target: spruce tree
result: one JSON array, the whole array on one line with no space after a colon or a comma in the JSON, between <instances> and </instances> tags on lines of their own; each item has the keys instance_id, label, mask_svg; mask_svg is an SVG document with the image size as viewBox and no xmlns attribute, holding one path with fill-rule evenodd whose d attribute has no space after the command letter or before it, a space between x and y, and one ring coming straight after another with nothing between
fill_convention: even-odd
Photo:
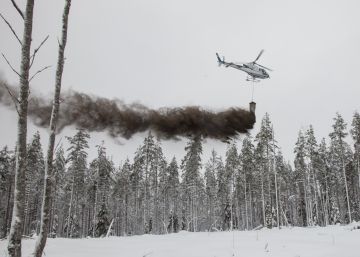
<instances>
[{"instance_id":1,"label":"spruce tree","mask_svg":"<svg viewBox=\"0 0 360 257\"><path fill-rule=\"evenodd\" d=\"M310 202L309 200L310 208L309 206L311 224L317 225L319 221L319 212L318 195L317 170L316 164L317 156L317 144L314 132L312 125L310 125L308 130L305 133L305 147L307 163L308 182L309 188L309 192Z\"/></svg>"},{"instance_id":2,"label":"spruce tree","mask_svg":"<svg viewBox=\"0 0 360 257\"><path fill-rule=\"evenodd\" d=\"M202 141L200 136L196 136L187 143L185 149L186 153L181 163L182 177L183 207L184 212L183 215L183 219L185 222L185 229L194 232L198 230L199 208L199 204L201 200L201 196L203 187L203 183L202 179L200 175L200 171L202 166L201 162L202 146Z\"/></svg>"},{"instance_id":3,"label":"spruce tree","mask_svg":"<svg viewBox=\"0 0 360 257\"><path fill-rule=\"evenodd\" d=\"M350 204L348 184L346 174L346 166L348 162L345 151L350 148L344 140L348 134L346 131L346 125L347 125L341 115L337 113L334 119L333 130L329 135L331 139L331 148L333 153L333 157L337 165L334 166L335 172L338 172L338 175L342 174L342 183L345 190L345 198L347 209L347 220L350 224L352 221ZM340 213L343 213L341 207L339 206L341 208Z\"/></svg>"},{"instance_id":4,"label":"spruce tree","mask_svg":"<svg viewBox=\"0 0 360 257\"><path fill-rule=\"evenodd\" d=\"M110 224L108 211L106 206L103 202L101 205L97 214L96 233L96 237L104 237L106 234Z\"/></svg>"},{"instance_id":5,"label":"spruce tree","mask_svg":"<svg viewBox=\"0 0 360 257\"><path fill-rule=\"evenodd\" d=\"M294 165L295 167L295 179L299 194L298 207L298 217L296 217L297 223L301 226L309 226L308 215L308 206L307 195L308 193L307 176L305 159L306 155L305 148L306 143L305 142L305 138L302 131L299 131L297 142L296 142L294 151L295 155Z\"/></svg>"},{"instance_id":6,"label":"spruce tree","mask_svg":"<svg viewBox=\"0 0 360 257\"><path fill-rule=\"evenodd\" d=\"M0 152L0 238L5 238L9 231L11 219L11 215L10 217L12 206L11 196L14 186L14 156L13 152L9 150L6 145Z\"/></svg>"},{"instance_id":7,"label":"spruce tree","mask_svg":"<svg viewBox=\"0 0 360 257\"><path fill-rule=\"evenodd\" d=\"M354 184L354 190L356 191L357 189L357 194L356 198L358 199L357 204L358 208L357 209L357 219L359 219L360 217L360 114L356 111L353 116L352 125L351 131L350 131L352 138L354 142L354 147L355 151L354 156L354 160L353 160L357 175L357 183L356 187Z\"/></svg>"},{"instance_id":8,"label":"spruce tree","mask_svg":"<svg viewBox=\"0 0 360 257\"><path fill-rule=\"evenodd\" d=\"M167 168L168 178L168 198L169 204L168 202L169 208L169 221L168 230L170 233L174 232L178 232L180 228L179 219L181 215L180 193L180 189L179 172L178 165L175 157L174 156L172 160L169 164Z\"/></svg>"},{"instance_id":9,"label":"spruce tree","mask_svg":"<svg viewBox=\"0 0 360 257\"><path fill-rule=\"evenodd\" d=\"M212 153L210 159L207 163L205 167L205 181L206 203L208 218L207 225L208 223L208 230L211 231L216 229L216 225L217 219L216 215L217 197L217 186L216 175L218 166L218 162L220 161L219 157L215 151L216 150L212 150Z\"/></svg>"},{"instance_id":10,"label":"spruce tree","mask_svg":"<svg viewBox=\"0 0 360 257\"><path fill-rule=\"evenodd\" d=\"M55 154L55 158L53 166L54 179L53 196L51 215L50 222L50 230L49 237L56 237L60 235L63 236L61 232L67 215L66 211L66 195L65 191L66 181L66 162L64 150L61 145L57 150Z\"/></svg>"},{"instance_id":11,"label":"spruce tree","mask_svg":"<svg viewBox=\"0 0 360 257\"><path fill-rule=\"evenodd\" d=\"M250 135L244 138L241 151L240 157L240 170L241 174L239 174L243 181L244 189L244 196L243 196L245 204L245 225L247 230L250 228L249 223L251 223L251 216L252 202L248 200L253 198L251 197L252 192L250 189L256 187L255 169L254 150L254 146L251 140ZM248 213L250 209L250 214ZM249 218L250 215L250 220Z\"/></svg>"},{"instance_id":12,"label":"spruce tree","mask_svg":"<svg viewBox=\"0 0 360 257\"><path fill-rule=\"evenodd\" d=\"M40 139L40 133L37 131L33 137L32 142L28 145L27 150L26 182L25 193L25 202L24 225L24 229L23 231L25 235L31 235L39 233L39 227L41 211L41 207L44 178L45 166L43 153L41 144Z\"/></svg>"},{"instance_id":13,"label":"spruce tree","mask_svg":"<svg viewBox=\"0 0 360 257\"><path fill-rule=\"evenodd\" d=\"M70 197L69 202L67 222L68 222L67 229L67 237L74 237L85 236L85 231L80 231L84 227L82 223L83 219L85 204L84 194L85 190L85 175L87 167L87 155L86 149L89 148L88 143L89 135L86 131L82 129L78 129L76 134L72 137L67 137L70 144L70 146L67 151L68 151L67 163L69 163L68 174L70 177Z\"/></svg>"},{"instance_id":14,"label":"spruce tree","mask_svg":"<svg viewBox=\"0 0 360 257\"><path fill-rule=\"evenodd\" d=\"M225 167L225 171L223 175L223 195L222 197L224 205L224 214L223 225L224 223L223 229L228 229L232 230L234 228L234 224L238 223L236 214L238 210L235 205L238 201L236 201L236 196L239 195L240 190L239 186L235 184L237 180L236 177L238 175L239 165L239 157L235 143L234 141L229 147L226 152Z\"/></svg>"}]
</instances>

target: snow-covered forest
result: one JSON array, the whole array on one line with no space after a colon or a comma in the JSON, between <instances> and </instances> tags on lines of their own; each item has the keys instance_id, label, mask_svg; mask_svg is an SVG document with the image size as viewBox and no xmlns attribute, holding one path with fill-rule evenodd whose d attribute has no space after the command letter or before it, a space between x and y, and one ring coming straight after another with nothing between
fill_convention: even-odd
<instances>
[{"instance_id":1,"label":"snow-covered forest","mask_svg":"<svg viewBox=\"0 0 360 257\"><path fill-rule=\"evenodd\" d=\"M243 136L236 141L229 142L226 156L221 156L214 149L209 160L202 159L202 137L190 137L185 148L185 156L180 160L165 158L161 143L150 132L136 151L132 160L124 159L119 166L108 156L116 154L107 152L104 143L97 146L98 157L93 160L88 159L88 142L90 135L84 130L77 130L73 136L67 138L69 148L57 145L54 161L54 178L53 198L51 205L49 232L51 237L81 238L86 237L102 237L109 233L118 236L176 233L181 230L194 231L249 230L261 226L271 227L282 226L324 226L337 223L346 224L360 219L360 183L359 170L360 148L360 115L356 111L348 126L340 114L336 114L333 121L332 132L325 138L317 141L316 132L311 125L305 131L299 131L297 141L294 147L295 159L291 161L283 159L281 147L273 136L272 124L268 113L262 118L260 131L254 136ZM31 236L39 233L45 164L43 149L40 142L40 134L36 133L28 144L27 151L25 198L25 209L23 219L23 235ZM15 159L13 146L1 146L0 157L0 238L7 237L10 228L13 199ZM237 147L239 140L242 147Z\"/></svg>"}]
</instances>

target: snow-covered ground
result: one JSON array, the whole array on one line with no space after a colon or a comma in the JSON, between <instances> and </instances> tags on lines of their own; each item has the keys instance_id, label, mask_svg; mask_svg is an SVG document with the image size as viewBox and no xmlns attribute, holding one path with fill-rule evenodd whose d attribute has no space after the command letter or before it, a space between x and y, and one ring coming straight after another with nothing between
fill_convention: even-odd
<instances>
[{"instance_id":1,"label":"snow-covered ground","mask_svg":"<svg viewBox=\"0 0 360 257\"><path fill-rule=\"evenodd\" d=\"M115 237L96 239L49 239L45 251L46 257L139 257L147 256L152 257L222 257L233 256L256 257L264 256L285 257L360 257L360 229L355 229L360 223L353 224L346 226L337 226L305 228L289 228L253 231L198 233L184 232L167 235L149 235L126 237ZM30 256L34 246L35 240L26 238L23 242L23 256ZM0 256L5 256L6 241L2 240L0 244Z\"/></svg>"}]
</instances>

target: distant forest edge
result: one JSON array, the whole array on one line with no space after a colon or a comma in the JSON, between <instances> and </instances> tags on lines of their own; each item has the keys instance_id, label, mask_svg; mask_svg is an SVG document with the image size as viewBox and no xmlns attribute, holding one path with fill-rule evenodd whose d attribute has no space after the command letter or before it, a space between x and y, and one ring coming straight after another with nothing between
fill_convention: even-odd
<instances>
[{"instance_id":1,"label":"distant forest edge","mask_svg":"<svg viewBox=\"0 0 360 257\"><path fill-rule=\"evenodd\" d=\"M339 223L343 224L360 219L360 115L355 111L349 132L345 122L340 114L336 114L328 142L324 138L317 143L312 125L305 131L300 131L294 149L295 157L293 166L283 158L281 150L273 136L272 126L268 113L262 118L260 132L252 139L249 134L243 138L241 149L237 149L235 142L230 142L224 160L213 150L210 160L202 161L202 137L190 137L184 151L185 155L178 164L177 159L166 160L160 142L150 132L136 151L133 160L125 159L120 167L116 167L106 152L106 148L103 144L97 146L98 156L88 164L87 151L90 136L86 130L78 129L75 135L67 138L70 147L64 150L61 145L57 147L54 163L54 183L49 230L49 236L75 238L88 237L101 237L109 234L118 236L173 233L181 230L196 231L212 231L236 229L241 230L248 230L263 226L267 227L286 226L323 226ZM40 134L36 133L27 148L25 207L23 222L23 235L30 236L39 233L45 164L43 151L40 141ZM15 153L5 145L0 152L0 238L6 237L9 232L12 214L15 164ZM352 139L353 145L347 143L349 135Z\"/></svg>"}]
</instances>

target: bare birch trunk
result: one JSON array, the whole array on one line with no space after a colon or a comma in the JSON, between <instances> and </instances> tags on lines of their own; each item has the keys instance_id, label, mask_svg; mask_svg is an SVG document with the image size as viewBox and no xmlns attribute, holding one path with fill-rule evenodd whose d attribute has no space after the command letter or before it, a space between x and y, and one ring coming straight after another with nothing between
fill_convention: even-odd
<instances>
[{"instance_id":1,"label":"bare birch trunk","mask_svg":"<svg viewBox=\"0 0 360 257\"><path fill-rule=\"evenodd\" d=\"M15 181L14 196L14 204L12 220L8 243L8 255L11 257L21 257L21 245L22 227L24 207L25 175L25 171L27 159L27 148L26 144L27 134L27 116L28 106L29 84L30 54L32 35L34 0L28 0L26 6L24 21L24 30L22 44L20 75L20 88L18 112L19 112L18 124L16 156Z\"/></svg>"},{"instance_id":2,"label":"bare birch trunk","mask_svg":"<svg viewBox=\"0 0 360 257\"><path fill-rule=\"evenodd\" d=\"M56 132L56 124L58 119L58 115L60 104L60 100L61 84L64 65L64 53L67 39L68 17L70 9L71 4L71 0L66 0L62 20L62 36L60 44L59 42L58 58L56 74L55 87L55 91L52 110L50 124L50 134L47 155L47 160L45 166L44 193L42 206L41 223L41 227L40 231L39 236L36 243L34 255L36 257L41 257L46 243L50 218L50 214L52 198L52 190L54 178L53 177L53 160L54 148Z\"/></svg>"}]
</instances>

